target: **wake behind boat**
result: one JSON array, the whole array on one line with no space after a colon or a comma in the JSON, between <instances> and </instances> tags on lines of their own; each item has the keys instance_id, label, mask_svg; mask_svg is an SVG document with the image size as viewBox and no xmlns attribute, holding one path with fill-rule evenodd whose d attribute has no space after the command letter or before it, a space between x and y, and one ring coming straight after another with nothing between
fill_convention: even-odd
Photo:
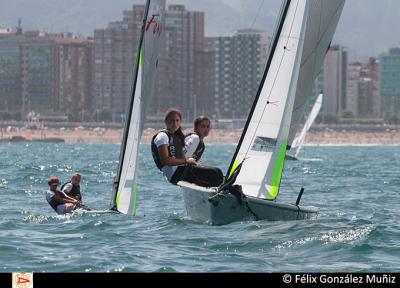
<instances>
[{"instance_id":1,"label":"wake behind boat","mask_svg":"<svg viewBox=\"0 0 400 288\"><path fill-rule=\"evenodd\" d=\"M318 214L319 209L315 207L304 207L298 206L304 190L302 187L295 204L283 204L275 202L279 194L287 149L292 145L297 128L312 88L312 84L319 72L333 36L344 5L345 0L286 0L283 5L263 76L251 110L226 176L226 183L220 187L206 188L183 182L178 183L183 192L186 211L192 220L206 221L212 224L226 224L231 222L250 219L259 220L291 220L308 219Z\"/></svg>"}]
</instances>

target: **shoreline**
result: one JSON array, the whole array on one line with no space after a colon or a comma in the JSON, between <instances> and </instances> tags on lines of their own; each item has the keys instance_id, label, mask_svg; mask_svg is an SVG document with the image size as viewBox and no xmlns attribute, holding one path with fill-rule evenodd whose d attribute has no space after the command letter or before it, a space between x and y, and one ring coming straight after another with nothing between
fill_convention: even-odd
<instances>
[{"instance_id":1,"label":"shoreline","mask_svg":"<svg viewBox=\"0 0 400 288\"><path fill-rule=\"evenodd\" d=\"M23 141L42 142L63 142L69 144L81 143L90 144L117 144L121 143L123 133L123 129L94 129L90 130L80 129L67 130L53 129L34 130L26 129L11 128L9 129L1 129L0 136L1 142L19 142ZM311 129L306 137L305 144L320 145L342 145L346 144L351 145L400 145L400 131L387 129L380 131L355 131L349 130L335 131L331 129L320 130L318 129ZM209 135L204 141L209 144L234 144L238 142L241 134L241 130L212 129ZM143 131L142 142L148 144L157 130L148 128ZM190 129L186 129L183 133L189 133Z\"/></svg>"}]
</instances>

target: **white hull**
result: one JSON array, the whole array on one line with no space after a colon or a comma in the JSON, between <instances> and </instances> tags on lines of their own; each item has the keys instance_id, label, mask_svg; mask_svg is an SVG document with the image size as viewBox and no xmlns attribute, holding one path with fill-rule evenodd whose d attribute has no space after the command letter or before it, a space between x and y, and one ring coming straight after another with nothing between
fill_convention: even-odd
<instances>
[{"instance_id":1,"label":"white hull","mask_svg":"<svg viewBox=\"0 0 400 288\"><path fill-rule=\"evenodd\" d=\"M217 196L211 199L216 193L216 188L204 188L182 181L178 183L183 192L184 202L187 214L193 221L200 222L206 222L213 225L222 225L237 221L256 220L278 221L287 220L301 220L316 217L319 211L318 207L299 207L294 205L278 203L247 196L247 206L245 202L241 204L233 194L226 194L222 196Z\"/></svg>"}]
</instances>

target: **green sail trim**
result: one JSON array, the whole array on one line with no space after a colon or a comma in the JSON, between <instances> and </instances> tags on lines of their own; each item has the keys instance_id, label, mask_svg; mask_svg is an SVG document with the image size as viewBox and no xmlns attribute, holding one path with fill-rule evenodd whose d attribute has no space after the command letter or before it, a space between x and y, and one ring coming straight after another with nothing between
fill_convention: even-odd
<instances>
[{"instance_id":1,"label":"green sail trim","mask_svg":"<svg viewBox=\"0 0 400 288\"><path fill-rule=\"evenodd\" d=\"M120 201L120 193L118 193L116 199L116 203L118 208Z\"/></svg>"},{"instance_id":2,"label":"green sail trim","mask_svg":"<svg viewBox=\"0 0 400 288\"><path fill-rule=\"evenodd\" d=\"M229 171L229 175L227 179L229 180L238 167L240 163L236 160L234 160L234 162L230 172Z\"/></svg>"},{"instance_id":3,"label":"green sail trim","mask_svg":"<svg viewBox=\"0 0 400 288\"><path fill-rule=\"evenodd\" d=\"M137 204L137 198L138 186L136 180L133 188L132 199L131 203L133 203L133 205L131 213L132 216L135 216L136 212Z\"/></svg>"},{"instance_id":4,"label":"green sail trim","mask_svg":"<svg viewBox=\"0 0 400 288\"><path fill-rule=\"evenodd\" d=\"M287 147L288 141L288 139L284 140L279 149L278 155L276 161L273 174L272 181L268 194L267 199L270 200L275 200L278 195L281 181L284 164Z\"/></svg>"},{"instance_id":5,"label":"green sail trim","mask_svg":"<svg viewBox=\"0 0 400 288\"><path fill-rule=\"evenodd\" d=\"M131 211L131 215L134 216L135 216L137 207L137 198L138 186L136 181L133 188L133 193L131 195L132 199L131 203L133 203L132 209ZM118 207L120 203L120 193L118 193L116 198L116 202L117 206Z\"/></svg>"},{"instance_id":6,"label":"green sail trim","mask_svg":"<svg viewBox=\"0 0 400 288\"><path fill-rule=\"evenodd\" d=\"M139 57L139 64L143 66L143 60L142 53L142 49L141 47L139 54L140 52Z\"/></svg>"}]
</instances>

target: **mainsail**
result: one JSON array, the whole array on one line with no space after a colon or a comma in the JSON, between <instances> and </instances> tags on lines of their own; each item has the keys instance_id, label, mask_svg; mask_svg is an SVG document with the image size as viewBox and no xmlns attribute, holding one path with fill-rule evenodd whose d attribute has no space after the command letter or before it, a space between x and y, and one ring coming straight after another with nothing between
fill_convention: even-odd
<instances>
[{"instance_id":1,"label":"mainsail","mask_svg":"<svg viewBox=\"0 0 400 288\"><path fill-rule=\"evenodd\" d=\"M318 115L322 105L323 98L323 94L321 92L317 98L309 115L300 134L293 140L291 148L295 150L294 158L295 157L296 159L298 155L305 140L307 132L308 132L317 116Z\"/></svg>"},{"instance_id":2,"label":"mainsail","mask_svg":"<svg viewBox=\"0 0 400 288\"><path fill-rule=\"evenodd\" d=\"M121 213L135 215L136 211L136 200L138 188L137 179L137 170L139 146L146 116L146 111L154 90L155 72L158 60L159 48L165 16L165 0L148 0L146 4L138 50L134 74L134 78L131 98L125 126L123 141L122 140L118 171L114 181L113 192L113 201L112 208L117 210Z\"/></svg>"},{"instance_id":3,"label":"mainsail","mask_svg":"<svg viewBox=\"0 0 400 288\"><path fill-rule=\"evenodd\" d=\"M243 162L236 183L242 186L243 192L247 195L265 199L274 200L278 195L283 171L286 152L295 135L294 124L297 128L300 118L298 114L308 99L313 81L317 75L334 32L342 9L344 4L344 0L287 0L284 4L264 74L252 108L242 135L228 171L228 180L239 165Z\"/></svg>"}]
</instances>

